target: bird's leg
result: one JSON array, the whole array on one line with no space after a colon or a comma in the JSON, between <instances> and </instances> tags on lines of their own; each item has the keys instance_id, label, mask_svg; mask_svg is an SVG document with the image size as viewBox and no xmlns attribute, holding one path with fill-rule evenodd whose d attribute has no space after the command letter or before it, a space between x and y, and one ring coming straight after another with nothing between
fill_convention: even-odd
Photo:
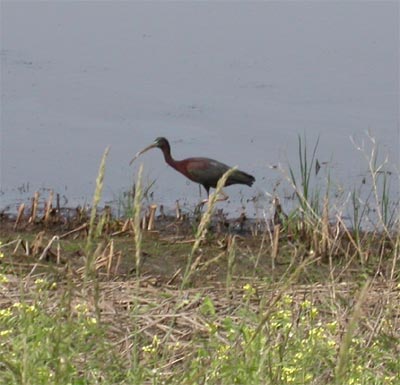
<instances>
[{"instance_id":1,"label":"bird's leg","mask_svg":"<svg viewBox=\"0 0 400 385\"><path fill-rule=\"evenodd\" d=\"M209 195L207 190L207 197L208 195L207 199L204 199L201 201L196 205L194 213L195 213L195 216L197 216L201 214L204 204L208 202Z\"/></svg>"},{"instance_id":2,"label":"bird's leg","mask_svg":"<svg viewBox=\"0 0 400 385\"><path fill-rule=\"evenodd\" d=\"M204 186L206 190L207 195L207 199L203 199L199 204L200 205L198 205L200 209L202 208L204 204L208 203L209 199L209 187L206 187ZM201 193L201 190L200 191Z\"/></svg>"},{"instance_id":3,"label":"bird's leg","mask_svg":"<svg viewBox=\"0 0 400 385\"><path fill-rule=\"evenodd\" d=\"M218 197L216 200L216 202L225 201L229 199L229 197L221 188L220 192L220 196L222 197ZM203 201L201 201L199 205L204 205L204 204L209 202L209 195L206 200L205 198Z\"/></svg>"},{"instance_id":4,"label":"bird's leg","mask_svg":"<svg viewBox=\"0 0 400 385\"><path fill-rule=\"evenodd\" d=\"M210 199L209 195L209 191L207 191L207 199L202 200L195 208L195 212L194 210L195 215L196 215L200 214L204 205L204 204L209 203L209 199ZM227 194L222 190L220 192L221 198L217 198L216 201L216 202L221 201L225 201L229 198Z\"/></svg>"}]
</instances>

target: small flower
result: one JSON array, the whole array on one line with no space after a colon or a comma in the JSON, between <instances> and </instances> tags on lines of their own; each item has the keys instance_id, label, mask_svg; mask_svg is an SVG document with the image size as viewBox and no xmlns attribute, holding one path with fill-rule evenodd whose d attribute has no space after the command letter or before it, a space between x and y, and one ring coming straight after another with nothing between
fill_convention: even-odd
<instances>
[{"instance_id":1,"label":"small flower","mask_svg":"<svg viewBox=\"0 0 400 385\"><path fill-rule=\"evenodd\" d=\"M148 353L154 353L155 351L155 349L151 346L153 345L147 345L142 347L143 352Z\"/></svg>"},{"instance_id":2,"label":"small flower","mask_svg":"<svg viewBox=\"0 0 400 385\"><path fill-rule=\"evenodd\" d=\"M7 276L3 274L0 274L0 284L4 284L9 282L9 280Z\"/></svg>"},{"instance_id":3,"label":"small flower","mask_svg":"<svg viewBox=\"0 0 400 385\"><path fill-rule=\"evenodd\" d=\"M77 303L79 304L75 305L75 309L77 313L82 314L88 314L89 312L88 306L84 303Z\"/></svg>"},{"instance_id":4,"label":"small flower","mask_svg":"<svg viewBox=\"0 0 400 385\"><path fill-rule=\"evenodd\" d=\"M306 382L308 382L312 380L313 379L313 375L310 373L306 373L304 380Z\"/></svg>"},{"instance_id":5,"label":"small flower","mask_svg":"<svg viewBox=\"0 0 400 385\"><path fill-rule=\"evenodd\" d=\"M6 308L4 309L0 309L0 319L6 319L12 316L12 312L10 308Z\"/></svg>"},{"instance_id":6,"label":"small flower","mask_svg":"<svg viewBox=\"0 0 400 385\"><path fill-rule=\"evenodd\" d=\"M384 379L385 383L390 384L394 383L395 377L393 376L385 376Z\"/></svg>"},{"instance_id":7,"label":"small flower","mask_svg":"<svg viewBox=\"0 0 400 385\"><path fill-rule=\"evenodd\" d=\"M97 319L94 317L89 317L86 319L87 323L92 325L97 324Z\"/></svg>"},{"instance_id":8,"label":"small flower","mask_svg":"<svg viewBox=\"0 0 400 385\"><path fill-rule=\"evenodd\" d=\"M312 307L310 311L310 316L313 320L318 314L319 313L317 308L316 307Z\"/></svg>"},{"instance_id":9,"label":"small flower","mask_svg":"<svg viewBox=\"0 0 400 385\"><path fill-rule=\"evenodd\" d=\"M338 324L337 321L333 321L331 322L326 324L326 329L332 333L335 333L337 329Z\"/></svg>"},{"instance_id":10,"label":"small flower","mask_svg":"<svg viewBox=\"0 0 400 385\"><path fill-rule=\"evenodd\" d=\"M293 298L289 295L287 294L283 296L282 300L285 305L291 305L293 302Z\"/></svg>"},{"instance_id":11,"label":"small flower","mask_svg":"<svg viewBox=\"0 0 400 385\"><path fill-rule=\"evenodd\" d=\"M217 333L218 329L218 327L216 323L210 322L206 324L207 329L210 334L214 334Z\"/></svg>"},{"instance_id":12,"label":"small flower","mask_svg":"<svg viewBox=\"0 0 400 385\"><path fill-rule=\"evenodd\" d=\"M37 278L39 279L36 279L34 283L36 284L34 285L38 285L38 286L43 284L44 282L45 284L45 280L41 278Z\"/></svg>"},{"instance_id":13,"label":"small flower","mask_svg":"<svg viewBox=\"0 0 400 385\"><path fill-rule=\"evenodd\" d=\"M217 356L219 360L223 361L228 359L228 354L227 354L230 348L230 346L228 345L221 345L218 350L218 354Z\"/></svg>"},{"instance_id":14,"label":"small flower","mask_svg":"<svg viewBox=\"0 0 400 385\"><path fill-rule=\"evenodd\" d=\"M27 313L28 312L32 313L36 311L36 309L34 305L30 305L26 306Z\"/></svg>"},{"instance_id":15,"label":"small flower","mask_svg":"<svg viewBox=\"0 0 400 385\"><path fill-rule=\"evenodd\" d=\"M336 347L336 341L332 339L329 339L327 342L328 347Z\"/></svg>"},{"instance_id":16,"label":"small flower","mask_svg":"<svg viewBox=\"0 0 400 385\"><path fill-rule=\"evenodd\" d=\"M303 352L297 352L294 357L295 359L295 361L300 361L302 360L304 356Z\"/></svg>"},{"instance_id":17,"label":"small flower","mask_svg":"<svg viewBox=\"0 0 400 385\"><path fill-rule=\"evenodd\" d=\"M10 329L6 329L8 330L4 330L0 331L0 337L4 337L12 333L12 330Z\"/></svg>"},{"instance_id":18,"label":"small flower","mask_svg":"<svg viewBox=\"0 0 400 385\"><path fill-rule=\"evenodd\" d=\"M311 302L308 300L304 300L301 304L301 308L305 310L309 309L311 306Z\"/></svg>"},{"instance_id":19,"label":"small flower","mask_svg":"<svg viewBox=\"0 0 400 385\"><path fill-rule=\"evenodd\" d=\"M297 369L294 367L286 367L286 366L282 368L282 372L284 379L287 383L294 383L296 380L296 373Z\"/></svg>"},{"instance_id":20,"label":"small flower","mask_svg":"<svg viewBox=\"0 0 400 385\"><path fill-rule=\"evenodd\" d=\"M256 289L250 284L248 283L243 286L244 293L243 296L244 299L248 299L256 294Z\"/></svg>"},{"instance_id":21,"label":"small flower","mask_svg":"<svg viewBox=\"0 0 400 385\"><path fill-rule=\"evenodd\" d=\"M156 353L160 343L160 341L157 335L154 335L153 339L151 344L142 347L143 352L152 354Z\"/></svg>"},{"instance_id":22,"label":"small flower","mask_svg":"<svg viewBox=\"0 0 400 385\"><path fill-rule=\"evenodd\" d=\"M323 331L321 327L317 327L312 329L309 331L309 337L314 339L321 338L323 335Z\"/></svg>"}]
</instances>

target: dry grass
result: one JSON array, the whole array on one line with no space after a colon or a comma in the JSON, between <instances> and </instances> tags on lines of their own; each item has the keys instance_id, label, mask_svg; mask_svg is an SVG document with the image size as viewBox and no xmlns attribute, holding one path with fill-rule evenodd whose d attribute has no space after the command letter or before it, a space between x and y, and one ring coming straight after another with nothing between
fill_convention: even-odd
<instances>
[{"instance_id":1,"label":"dry grass","mask_svg":"<svg viewBox=\"0 0 400 385\"><path fill-rule=\"evenodd\" d=\"M304 304L309 302L313 308L318 309L318 313L309 326L309 331L318 324L325 325L336 322L339 328L332 334L338 353L338 369L341 379L347 379L345 368L348 363L340 355L347 354L354 334L363 341L365 350L380 336L385 335L397 341L400 337L400 289L396 282L375 280L370 283L360 302L354 300L360 286L354 282L331 284L316 283L311 285L293 284L282 292L281 283L267 284L260 280L251 282L251 296L247 287L248 281L234 278L228 294L225 285L216 283L212 285L183 290L175 286L162 284L156 278L150 276L126 281L109 281L99 282L99 298L89 295L79 278L73 278L57 283L57 288L46 291L46 300L41 306L40 311L56 319L61 307L65 305L65 296L71 296L69 307L73 317L78 317L78 308L87 309L85 316L96 318L96 312L100 310L99 324L106 330L106 338L121 362L131 363L133 351L138 350L140 365L154 367L153 359L157 358L157 377L169 381L174 377L184 376L190 365L206 341L215 338L222 345L232 344L231 331L226 326L227 318L235 325L241 325L244 320L247 328L254 330L253 340L258 329L263 334L267 333L272 321L281 308L276 298L291 297L291 329L296 334L296 326L303 312ZM3 285L3 294L0 300L0 309L12 308L23 300L26 305L38 306L38 280L46 275L37 275L27 283L23 277L8 275L9 282ZM245 336L238 332L233 343L240 344L245 340ZM353 312L357 312L357 324L352 317ZM348 323L353 325L350 336ZM333 368L328 377L334 378ZM211 302L212 312L207 308ZM286 324L282 324L282 334ZM213 344L209 349L217 349ZM274 338L279 338L280 332Z\"/></svg>"}]
</instances>

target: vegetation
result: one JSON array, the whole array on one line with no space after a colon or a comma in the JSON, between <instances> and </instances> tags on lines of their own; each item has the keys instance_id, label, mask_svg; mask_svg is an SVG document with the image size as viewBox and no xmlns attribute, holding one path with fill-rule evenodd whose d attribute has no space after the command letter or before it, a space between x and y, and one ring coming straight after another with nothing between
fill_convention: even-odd
<instances>
[{"instance_id":1,"label":"vegetation","mask_svg":"<svg viewBox=\"0 0 400 385\"><path fill-rule=\"evenodd\" d=\"M375 146L368 161L372 186L365 200L355 189L349 195L353 214L349 221L332 208L329 182L323 189L313 184L313 169L317 160L315 145L310 160L304 140L299 139L299 170L290 166L287 179L294 189L299 204L285 216L275 199L275 219L251 222L245 237L234 231L218 231L224 226L213 212L216 198L223 181L218 186L199 222L192 218L154 218L154 209L145 210L140 170L130 207L131 217L113 219L108 210L98 211L107 153L103 157L90 216L79 209L68 223L51 210L51 202L47 204L43 219L38 220L31 210L30 219L20 215L16 221L3 220L0 241L0 384L264 384L400 385L400 241L398 204L390 195L389 180L391 175L377 159Z\"/></svg>"}]
</instances>

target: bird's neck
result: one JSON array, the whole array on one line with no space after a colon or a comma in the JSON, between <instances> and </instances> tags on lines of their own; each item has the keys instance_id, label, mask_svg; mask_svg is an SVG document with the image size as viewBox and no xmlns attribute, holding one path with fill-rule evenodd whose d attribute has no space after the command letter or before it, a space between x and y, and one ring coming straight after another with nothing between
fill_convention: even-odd
<instances>
[{"instance_id":1,"label":"bird's neck","mask_svg":"<svg viewBox=\"0 0 400 385\"><path fill-rule=\"evenodd\" d=\"M165 148L167 149L163 149L163 152L164 158L167 164L176 170L184 174L185 176L185 168L184 161L175 160L172 156L169 148Z\"/></svg>"},{"instance_id":2,"label":"bird's neck","mask_svg":"<svg viewBox=\"0 0 400 385\"><path fill-rule=\"evenodd\" d=\"M177 161L173 159L171 153L170 148L166 148L162 150L164 157L165 160L168 165L175 168L175 166Z\"/></svg>"}]
</instances>

